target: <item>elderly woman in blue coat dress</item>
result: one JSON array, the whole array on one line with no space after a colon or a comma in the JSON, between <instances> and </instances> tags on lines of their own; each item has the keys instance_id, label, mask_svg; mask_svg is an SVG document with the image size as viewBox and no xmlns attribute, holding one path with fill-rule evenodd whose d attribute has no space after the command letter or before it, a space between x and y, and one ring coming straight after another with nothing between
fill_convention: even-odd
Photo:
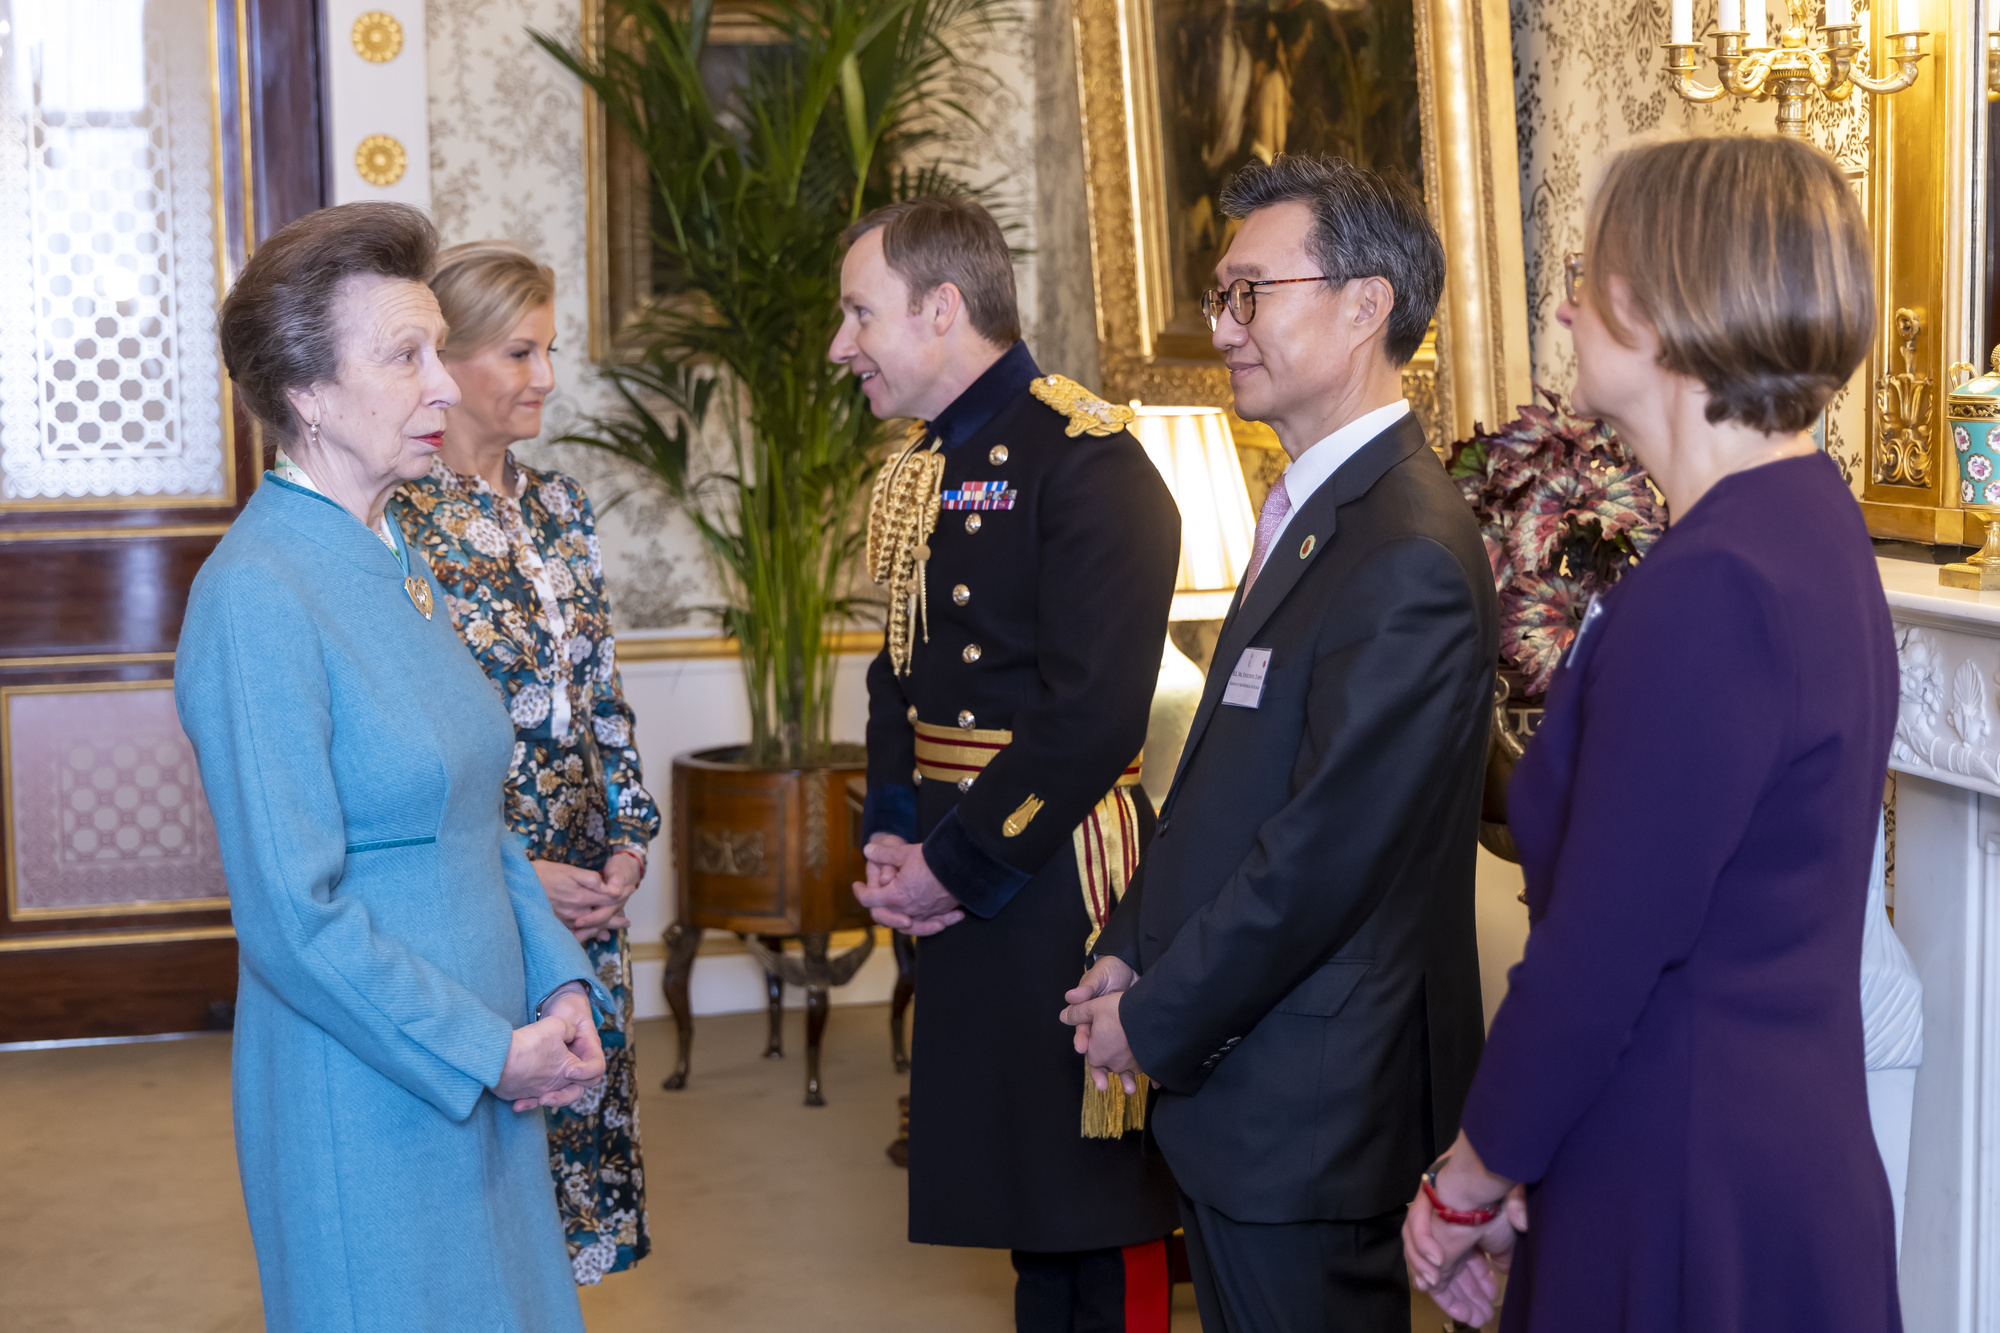
<instances>
[{"instance_id":1,"label":"elderly woman in blue coat dress","mask_svg":"<svg viewBox=\"0 0 2000 1333\"><path fill-rule=\"evenodd\" d=\"M233 1065L235 1140L269 1328L281 1330L582 1330L550 1184L542 1108L573 1103L604 1075L594 1011L611 1005L571 932L558 921L499 804L514 741L506 710L454 631L426 565L383 511L391 490L428 470L457 389L437 357L447 329L427 285L437 237L418 211L375 202L321 210L260 245L222 308L222 352L245 402L290 459L282 475L268 474L196 579L176 660L176 699L216 822L241 958Z\"/></svg>"},{"instance_id":2,"label":"elderly woman in blue coat dress","mask_svg":"<svg viewBox=\"0 0 2000 1333\"><path fill-rule=\"evenodd\" d=\"M1863 519L1843 477L1807 431L1867 353L1876 317L1871 244L1848 181L1819 150L1789 139L1732 136L1651 144L1619 155L1598 190L1558 317L1575 338L1577 410L1612 423L1664 494L1673 523L1642 563L1588 611L1548 691L1545 718L1509 789L1509 814L1526 879L1531 930L1467 1098L1457 1142L1429 1174L1410 1209L1404 1236L1412 1277L1454 1315L1482 1324L1508 1268L1502 1329L1569 1333L1886 1333L1900 1326L1892 1197L1868 1117L1859 968L1871 861L1899 690L1890 619Z\"/></svg>"}]
</instances>

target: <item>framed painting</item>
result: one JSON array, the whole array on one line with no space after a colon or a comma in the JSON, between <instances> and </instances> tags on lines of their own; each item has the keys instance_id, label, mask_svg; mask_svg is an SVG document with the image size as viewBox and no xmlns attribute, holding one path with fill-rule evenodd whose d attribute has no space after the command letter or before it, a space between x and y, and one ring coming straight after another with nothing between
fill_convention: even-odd
<instances>
[{"instance_id":1,"label":"framed painting","mask_svg":"<svg viewBox=\"0 0 2000 1333\"><path fill-rule=\"evenodd\" d=\"M663 290L664 271L659 267L652 245L654 198L645 157L609 119L588 87L582 92L585 128L589 353L594 362L633 356L633 330ZM710 92L719 96L746 79L749 48L781 40L760 15L758 0L716 0L702 67ZM605 0L583 0L582 33L591 47L618 36L605 32Z\"/></svg>"},{"instance_id":2,"label":"framed painting","mask_svg":"<svg viewBox=\"0 0 2000 1333\"><path fill-rule=\"evenodd\" d=\"M1405 389L1435 445L1469 434L1475 421L1502 423L1531 393L1507 9L1499 0L1242 0L1227 6L1199 0L1074 0L1074 21L1101 375L1108 398L1231 407L1227 378L1199 312L1199 296L1234 231L1214 203L1223 185L1244 164L1289 152L1331 153L1419 184L1447 250L1447 284L1432 335L1405 372ZM1268 429L1231 418L1241 444L1277 448Z\"/></svg>"}]
</instances>

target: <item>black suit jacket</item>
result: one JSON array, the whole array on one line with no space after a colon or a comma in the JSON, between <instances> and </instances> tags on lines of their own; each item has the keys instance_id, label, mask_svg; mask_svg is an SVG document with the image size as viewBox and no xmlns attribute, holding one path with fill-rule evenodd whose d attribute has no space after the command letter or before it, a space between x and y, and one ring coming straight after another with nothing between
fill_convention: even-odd
<instances>
[{"instance_id":1,"label":"black suit jacket","mask_svg":"<svg viewBox=\"0 0 2000 1333\"><path fill-rule=\"evenodd\" d=\"M1498 630L1495 588L1474 518L1408 416L1356 451L1299 509L1225 624L1182 760L1139 874L1097 944L1141 973L1120 1007L1134 1057L1161 1088L1148 1121L1185 1193L1241 1222L1369 1218L1407 1203L1427 1162L1452 1138L1483 1040L1474 919L1474 861ZM1250 646L1272 652L1256 709L1220 702L1234 667Z\"/></svg>"}]
</instances>

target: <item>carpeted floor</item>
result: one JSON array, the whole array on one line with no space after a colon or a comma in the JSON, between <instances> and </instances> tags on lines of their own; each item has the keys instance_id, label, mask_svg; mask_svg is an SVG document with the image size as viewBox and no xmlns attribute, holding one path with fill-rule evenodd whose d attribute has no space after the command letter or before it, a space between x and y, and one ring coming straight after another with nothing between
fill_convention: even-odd
<instances>
[{"instance_id":1,"label":"carpeted floor","mask_svg":"<svg viewBox=\"0 0 2000 1333\"><path fill-rule=\"evenodd\" d=\"M884 1008L852 1006L833 1013L822 1070L829 1106L803 1107L803 1015L787 1014L787 1058L763 1061L761 1014L699 1019L691 1087L678 1094L658 1090L674 1050L670 1024L643 1022L638 1033L654 1253L646 1262L581 1294L590 1333L941 1333L1004 1333L1011 1328L1011 1269L1004 1253L912 1246L905 1241L904 1175L883 1156L906 1080L891 1069ZM227 1038L201 1037L183 1041L0 1054L0 1327L11 1333L235 1333L262 1327L253 1256L238 1189L230 1132ZM1198 1333L1190 1288L1176 1289L1175 1333ZM1412 1327L1434 1333L1442 1318L1422 1301Z\"/></svg>"}]
</instances>

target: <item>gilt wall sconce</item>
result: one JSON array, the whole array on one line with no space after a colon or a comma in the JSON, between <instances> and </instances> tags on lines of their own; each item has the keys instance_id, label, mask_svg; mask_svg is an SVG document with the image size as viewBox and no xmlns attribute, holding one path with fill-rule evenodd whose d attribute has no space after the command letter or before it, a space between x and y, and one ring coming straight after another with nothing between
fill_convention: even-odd
<instances>
[{"instance_id":1,"label":"gilt wall sconce","mask_svg":"<svg viewBox=\"0 0 2000 1333\"><path fill-rule=\"evenodd\" d=\"M1668 74L1677 93L1691 103L1712 103L1726 95L1778 102L1777 125L1780 134L1806 139L1807 103L1816 90L1832 101L1846 100L1856 88L1888 95L1912 86L1925 55L1920 42L1931 34L1918 28L1918 0L1895 0L1895 30L1887 37L1894 72L1880 79L1870 76L1861 25L1853 19L1851 0L1825 0L1825 23L1818 27L1821 45L1810 46L1811 0L1788 0L1787 17L1776 47L1769 45L1765 0L1719 0L1717 28L1711 35L1718 83L1706 86L1695 82L1702 46L1693 37L1692 0L1673 0L1670 17L1671 39L1666 45Z\"/></svg>"}]
</instances>

